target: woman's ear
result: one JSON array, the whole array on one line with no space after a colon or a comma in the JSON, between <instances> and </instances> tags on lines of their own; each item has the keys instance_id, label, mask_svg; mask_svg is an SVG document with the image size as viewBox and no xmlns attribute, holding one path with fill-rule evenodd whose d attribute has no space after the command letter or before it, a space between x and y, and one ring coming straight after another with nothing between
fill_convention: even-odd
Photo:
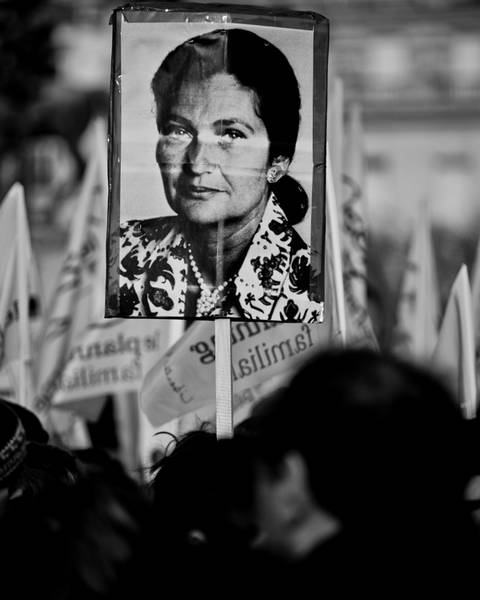
<instances>
[{"instance_id":1,"label":"woman's ear","mask_svg":"<svg viewBox=\"0 0 480 600\"><path fill-rule=\"evenodd\" d=\"M278 182L287 172L290 165L291 159L281 155L274 158L270 167L267 172L267 180L270 184Z\"/></svg>"}]
</instances>

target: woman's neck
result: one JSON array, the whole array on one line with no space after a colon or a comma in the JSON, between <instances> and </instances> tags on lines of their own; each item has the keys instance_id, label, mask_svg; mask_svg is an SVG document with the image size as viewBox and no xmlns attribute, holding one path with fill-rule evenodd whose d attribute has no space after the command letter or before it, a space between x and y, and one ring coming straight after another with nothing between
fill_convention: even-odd
<instances>
[{"instance_id":1,"label":"woman's neck","mask_svg":"<svg viewBox=\"0 0 480 600\"><path fill-rule=\"evenodd\" d=\"M213 225L197 225L190 222L185 222L183 227L186 238L192 249L194 259L203 276L210 285L218 286L237 272L244 259L246 253L263 215L254 215L240 224L236 223L221 222Z\"/></svg>"}]
</instances>

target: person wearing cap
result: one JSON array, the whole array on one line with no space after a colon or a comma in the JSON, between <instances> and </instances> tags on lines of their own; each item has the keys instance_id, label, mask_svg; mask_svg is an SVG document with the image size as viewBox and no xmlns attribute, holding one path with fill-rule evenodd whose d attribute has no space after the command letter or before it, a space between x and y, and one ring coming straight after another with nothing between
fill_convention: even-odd
<instances>
[{"instance_id":1,"label":"person wearing cap","mask_svg":"<svg viewBox=\"0 0 480 600\"><path fill-rule=\"evenodd\" d=\"M27 441L45 444L49 443L49 435L43 426L36 414L27 408L4 398L0 397L0 403L7 405L18 417L21 421L24 428Z\"/></svg>"},{"instance_id":2,"label":"person wearing cap","mask_svg":"<svg viewBox=\"0 0 480 600\"><path fill-rule=\"evenodd\" d=\"M0 515L4 512L10 493L11 484L23 463L25 459L27 451L27 446L25 430L20 419L12 409L4 402L0 402Z\"/></svg>"}]
</instances>

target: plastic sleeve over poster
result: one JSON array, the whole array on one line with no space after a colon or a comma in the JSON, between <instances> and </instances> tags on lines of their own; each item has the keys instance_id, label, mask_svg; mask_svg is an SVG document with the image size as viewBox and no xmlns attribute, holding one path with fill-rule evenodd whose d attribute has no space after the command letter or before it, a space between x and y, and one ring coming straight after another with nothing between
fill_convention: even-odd
<instances>
[{"instance_id":1,"label":"plastic sleeve over poster","mask_svg":"<svg viewBox=\"0 0 480 600\"><path fill-rule=\"evenodd\" d=\"M115 9L111 19L113 33L109 130L109 203L107 241L106 317L175 318L319 323L323 321L324 277L326 118L328 44L328 20L311 12L273 11L249 7L168 3L141 3Z\"/></svg>"}]
</instances>

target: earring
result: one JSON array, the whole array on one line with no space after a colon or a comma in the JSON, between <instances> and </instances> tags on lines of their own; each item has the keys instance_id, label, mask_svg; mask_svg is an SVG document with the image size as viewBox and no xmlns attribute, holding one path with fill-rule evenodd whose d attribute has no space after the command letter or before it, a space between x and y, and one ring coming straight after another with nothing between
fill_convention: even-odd
<instances>
[{"instance_id":1,"label":"earring","mask_svg":"<svg viewBox=\"0 0 480 600\"><path fill-rule=\"evenodd\" d=\"M280 178L281 174L281 170L277 167L273 166L268 169L267 174L267 182L270 184L276 183Z\"/></svg>"}]
</instances>

